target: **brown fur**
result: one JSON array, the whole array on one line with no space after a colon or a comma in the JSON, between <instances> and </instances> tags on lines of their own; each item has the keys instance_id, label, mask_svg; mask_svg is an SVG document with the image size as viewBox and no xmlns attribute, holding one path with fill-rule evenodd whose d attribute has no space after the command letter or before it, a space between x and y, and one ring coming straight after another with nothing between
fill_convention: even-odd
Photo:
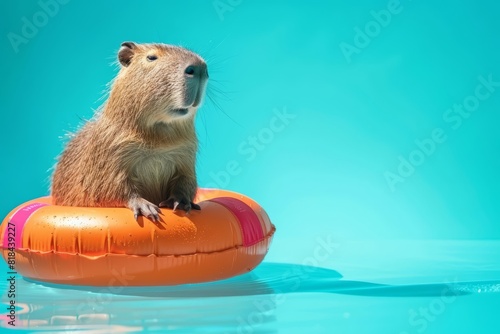
<instances>
[{"instance_id":1,"label":"brown fur","mask_svg":"<svg viewBox=\"0 0 500 334\"><path fill-rule=\"evenodd\" d=\"M133 44L132 50L123 47L119 54L119 58L123 65L112 86L109 98L94 119L86 123L83 127L67 145L61 156L53 175L51 192L56 205L103 207L130 206L135 212L133 201L143 199L156 205L168 199L192 202L196 191L195 159L197 148L197 140L194 125L194 117L197 106L195 101L186 107L186 101L190 99L184 69L191 64L206 66L199 56L182 48L160 44ZM182 117L170 111L178 108L187 108L190 112ZM147 56L153 54L159 58L154 61L148 61ZM204 84L196 92L203 95Z\"/></svg>"}]
</instances>

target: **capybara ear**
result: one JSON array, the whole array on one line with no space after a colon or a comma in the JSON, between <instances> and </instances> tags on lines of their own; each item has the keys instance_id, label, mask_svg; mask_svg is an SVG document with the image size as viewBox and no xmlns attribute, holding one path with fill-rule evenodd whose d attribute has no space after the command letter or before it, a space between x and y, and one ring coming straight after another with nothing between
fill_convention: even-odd
<instances>
[{"instance_id":1,"label":"capybara ear","mask_svg":"<svg viewBox=\"0 0 500 334\"><path fill-rule=\"evenodd\" d=\"M134 53L135 48L136 50L136 44L133 42L123 42L120 49L118 53L118 58L121 64L126 67L131 63Z\"/></svg>"}]
</instances>

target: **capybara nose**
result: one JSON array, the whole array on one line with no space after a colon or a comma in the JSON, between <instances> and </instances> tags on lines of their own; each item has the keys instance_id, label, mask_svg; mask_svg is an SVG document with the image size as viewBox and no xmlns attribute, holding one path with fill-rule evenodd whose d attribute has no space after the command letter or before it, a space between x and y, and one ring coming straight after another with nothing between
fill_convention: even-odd
<instances>
[{"instance_id":1,"label":"capybara nose","mask_svg":"<svg viewBox=\"0 0 500 334\"><path fill-rule=\"evenodd\" d=\"M199 64L194 64L187 66L184 72L189 77L193 77L206 78L208 77L207 66L205 63L197 63Z\"/></svg>"}]
</instances>

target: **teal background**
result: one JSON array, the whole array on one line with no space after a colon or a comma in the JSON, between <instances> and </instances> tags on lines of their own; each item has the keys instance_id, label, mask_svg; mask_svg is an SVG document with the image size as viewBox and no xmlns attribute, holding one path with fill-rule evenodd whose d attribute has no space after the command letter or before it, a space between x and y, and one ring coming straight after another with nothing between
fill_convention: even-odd
<instances>
[{"instance_id":1,"label":"teal background","mask_svg":"<svg viewBox=\"0 0 500 334\"><path fill-rule=\"evenodd\" d=\"M3 0L1 4L1 99L2 117L0 178L2 183L0 213L3 217L17 204L48 193L50 170L63 147L63 137L67 131L74 131L101 104L106 85L116 74L115 54L122 41L159 42L183 45L207 58L211 78L209 94L216 103L207 98L197 117L200 146L197 171L200 185L215 185L247 194L262 204L279 229L270 256L277 258L286 240L313 240L319 235L330 234L340 239L500 239L499 177L500 163L499 153L500 89L480 103L479 108L455 130L442 119L445 111L474 93L480 75L500 81L499 4L493 1L401 1L399 14L392 15L391 22L363 48L348 61L339 47L342 42L354 45L355 27L363 29L373 18L369 11L386 9L389 1L241 1L225 2L230 10L219 15L212 1L69 1L25 44L20 44L16 53L8 37L9 32L21 34L24 16L30 20L42 9L36 1ZM429 138L435 128L442 128L447 139L392 192L383 173L397 171L400 155L407 158L417 147L414 141ZM240 154L238 147L268 128L277 108L296 116L248 161L250 154ZM227 182L214 182L213 175L225 170L232 160L238 164Z\"/></svg>"},{"instance_id":2,"label":"teal background","mask_svg":"<svg viewBox=\"0 0 500 334\"><path fill-rule=\"evenodd\" d=\"M0 100L2 130L0 134L0 213L2 217L21 202L48 194L51 169L63 147L65 133L76 130L103 103L107 84L117 74L116 52L123 41L172 43L190 48L207 59L210 75L208 96L196 119L200 142L197 170L200 185L231 189L251 196L265 208L278 230L264 263L250 273L218 282L170 287L109 287L95 288L44 284L17 277L17 306L20 332L89 330L142 332L213 333L451 333L500 332L495 313L500 307L500 182L497 175L500 168L500 86L467 118L450 122L448 110L475 95L481 77L500 82L499 3L494 1L402 0L388 23L362 42L357 31L373 27L373 14L394 6L392 1L263 1L240 0L132 1L67 0L25 43L14 47L9 38L22 34L23 25L43 10L38 1L2 0L0 4ZM442 139L414 170L391 187L386 178L387 173L398 173L400 159L418 158L419 143L428 143L434 132ZM7 266L0 263L0 285L2 308L9 304ZM341 47L357 44L359 49L347 58ZM0 314L0 333L8 328L5 308ZM292 115L284 124L276 113Z\"/></svg>"}]
</instances>

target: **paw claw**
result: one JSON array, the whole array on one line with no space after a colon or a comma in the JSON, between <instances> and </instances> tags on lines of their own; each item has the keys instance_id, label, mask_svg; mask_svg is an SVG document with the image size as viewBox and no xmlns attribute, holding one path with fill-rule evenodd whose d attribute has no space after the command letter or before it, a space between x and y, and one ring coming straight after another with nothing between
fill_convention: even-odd
<instances>
[{"instance_id":1,"label":"paw claw","mask_svg":"<svg viewBox=\"0 0 500 334\"><path fill-rule=\"evenodd\" d=\"M159 222L160 221L159 217L159 213L162 213L159 207L142 198L134 198L129 201L128 206L133 212L136 221L140 215L147 217L155 222Z\"/></svg>"},{"instance_id":2,"label":"paw claw","mask_svg":"<svg viewBox=\"0 0 500 334\"><path fill-rule=\"evenodd\" d=\"M162 201L159 205L160 209L161 207L172 208L173 206L173 200L171 199L166 200Z\"/></svg>"},{"instance_id":3,"label":"paw claw","mask_svg":"<svg viewBox=\"0 0 500 334\"><path fill-rule=\"evenodd\" d=\"M166 207L171 209L174 211L178 210L182 210L188 213L192 210L191 209L199 210L201 209L199 205L192 202L188 200L176 198L177 197L172 197L167 200L163 201L158 205L161 207Z\"/></svg>"}]
</instances>

